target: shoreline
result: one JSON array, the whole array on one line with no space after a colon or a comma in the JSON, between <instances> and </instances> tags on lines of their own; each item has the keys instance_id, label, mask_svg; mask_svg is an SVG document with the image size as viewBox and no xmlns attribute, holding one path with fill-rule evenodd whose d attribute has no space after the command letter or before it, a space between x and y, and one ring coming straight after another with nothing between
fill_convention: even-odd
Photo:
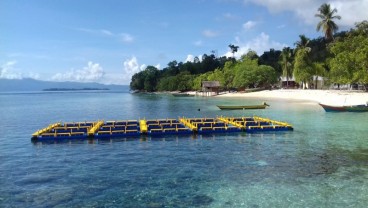
<instances>
[{"instance_id":1,"label":"shoreline","mask_svg":"<svg viewBox=\"0 0 368 208\"><path fill-rule=\"evenodd\" d=\"M368 100L368 93L359 91L359 92L354 91L332 90L316 90L284 89L278 90L267 90L255 92L241 93L243 92L229 93L217 95L217 97L228 98L254 98L273 99L277 99L299 101L310 101L316 103L320 103L337 106L350 105L367 104Z\"/></svg>"}]
</instances>

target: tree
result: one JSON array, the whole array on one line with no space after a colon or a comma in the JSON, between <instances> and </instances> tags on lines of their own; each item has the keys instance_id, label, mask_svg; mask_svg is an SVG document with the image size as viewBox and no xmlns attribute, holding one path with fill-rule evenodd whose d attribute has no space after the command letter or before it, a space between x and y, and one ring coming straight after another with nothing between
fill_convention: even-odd
<instances>
[{"instance_id":1,"label":"tree","mask_svg":"<svg viewBox=\"0 0 368 208\"><path fill-rule=\"evenodd\" d=\"M325 35L326 40L333 40L333 35L336 31L337 33L338 28L337 24L334 21L334 19L341 19L341 16L333 14L337 13L337 9L335 7L332 11L330 4L327 4L325 3L321 5L318 10L319 13L314 15L322 20L317 24L317 31L320 31L322 27L322 30Z\"/></svg>"},{"instance_id":2,"label":"tree","mask_svg":"<svg viewBox=\"0 0 368 208\"><path fill-rule=\"evenodd\" d=\"M295 44L296 46L296 50L303 49L310 51L310 48L308 46L310 42L310 39L308 38L303 34L301 35L299 35L299 39L300 37L299 42L298 40Z\"/></svg>"},{"instance_id":3,"label":"tree","mask_svg":"<svg viewBox=\"0 0 368 208\"><path fill-rule=\"evenodd\" d=\"M292 74L293 68L292 66L293 50L289 48L291 47L284 47L282 51L280 57L280 61L283 71L283 76L286 77L286 81L287 81L286 85L288 88L288 84L289 78L292 78Z\"/></svg>"},{"instance_id":4,"label":"tree","mask_svg":"<svg viewBox=\"0 0 368 208\"><path fill-rule=\"evenodd\" d=\"M267 65L273 67L278 75L279 76L281 76L282 72L282 68L279 61L281 53L281 51L280 50L270 49L269 51L265 51L259 58L259 64L262 65Z\"/></svg>"},{"instance_id":5,"label":"tree","mask_svg":"<svg viewBox=\"0 0 368 208\"><path fill-rule=\"evenodd\" d=\"M363 84L367 87L368 85L368 26L367 22L363 22L356 25L356 30L351 31L345 38L335 42L329 48L334 57L330 59L329 64L331 68L330 73L330 78L332 82L344 84L358 83Z\"/></svg>"},{"instance_id":6,"label":"tree","mask_svg":"<svg viewBox=\"0 0 368 208\"><path fill-rule=\"evenodd\" d=\"M157 86L158 80L159 72L157 68L153 66L148 66L144 71L145 75L144 82L144 90L148 91L149 92L153 92L153 91L157 90Z\"/></svg>"},{"instance_id":7,"label":"tree","mask_svg":"<svg viewBox=\"0 0 368 208\"><path fill-rule=\"evenodd\" d=\"M274 68L270 66L260 65L259 67L257 60L253 60L248 57L244 56L242 60L237 63L233 71L235 71L235 76L233 82L233 87L238 88L249 88L264 87L268 87L271 85L276 83L278 79L278 76Z\"/></svg>"},{"instance_id":8,"label":"tree","mask_svg":"<svg viewBox=\"0 0 368 208\"><path fill-rule=\"evenodd\" d=\"M140 71L142 72L139 72L133 75L130 83L130 88L133 90L143 90L144 88L144 84L145 76L144 71Z\"/></svg>"},{"instance_id":9,"label":"tree","mask_svg":"<svg viewBox=\"0 0 368 208\"><path fill-rule=\"evenodd\" d=\"M233 87L233 82L235 74L234 73L234 69L235 63L231 61L227 61L224 66L223 69L224 85L223 83L224 88L229 89Z\"/></svg>"},{"instance_id":10,"label":"tree","mask_svg":"<svg viewBox=\"0 0 368 208\"><path fill-rule=\"evenodd\" d=\"M301 50L297 50L295 58L294 69L294 75L296 82L302 82L303 84L303 89L305 88L308 83L312 80L313 76L314 68L313 64L310 59L308 54L309 54L308 50L304 50L300 49Z\"/></svg>"},{"instance_id":11,"label":"tree","mask_svg":"<svg viewBox=\"0 0 368 208\"><path fill-rule=\"evenodd\" d=\"M258 60L259 57L257 53L256 52L256 51L249 49L247 53L244 55L242 56L245 56L250 59L253 60Z\"/></svg>"},{"instance_id":12,"label":"tree","mask_svg":"<svg viewBox=\"0 0 368 208\"><path fill-rule=\"evenodd\" d=\"M236 46L232 44L229 44L230 49L233 55L233 59L235 54L238 50L239 48L239 46Z\"/></svg>"}]
</instances>

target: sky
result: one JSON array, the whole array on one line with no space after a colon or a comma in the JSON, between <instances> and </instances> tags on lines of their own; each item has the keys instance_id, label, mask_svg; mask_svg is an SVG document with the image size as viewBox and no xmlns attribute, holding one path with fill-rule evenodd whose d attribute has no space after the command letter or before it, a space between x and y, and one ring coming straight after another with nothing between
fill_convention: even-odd
<instances>
[{"instance_id":1,"label":"sky","mask_svg":"<svg viewBox=\"0 0 368 208\"><path fill-rule=\"evenodd\" d=\"M52 0L0 0L0 78L13 79L31 78L50 81L96 82L106 84L129 84L133 74L145 69L149 64L162 70L170 61L184 62L193 61L194 57L213 53L217 56L231 56L229 44L239 46L236 58L252 49L260 55L272 48L279 51L284 47L294 47L294 43L299 40L299 35L303 34L312 39L323 36L322 32L315 31L318 18L314 16L321 4L328 3L337 10L342 19L336 21L340 31L347 30L354 27L355 23L368 19L368 0L334 0L330 1L312 0Z\"/></svg>"}]
</instances>

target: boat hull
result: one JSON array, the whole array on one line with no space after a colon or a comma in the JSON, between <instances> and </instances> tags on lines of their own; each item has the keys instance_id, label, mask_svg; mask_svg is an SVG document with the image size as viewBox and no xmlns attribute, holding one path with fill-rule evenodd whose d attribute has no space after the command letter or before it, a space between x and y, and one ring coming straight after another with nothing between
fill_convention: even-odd
<instances>
[{"instance_id":1,"label":"boat hull","mask_svg":"<svg viewBox=\"0 0 368 208\"><path fill-rule=\"evenodd\" d=\"M320 103L319 105L323 107L326 112L368 112L368 106L366 105L362 105L344 106L333 106L322 104Z\"/></svg>"},{"instance_id":2,"label":"boat hull","mask_svg":"<svg viewBox=\"0 0 368 208\"><path fill-rule=\"evenodd\" d=\"M332 106L319 103L320 106L324 108L323 109L327 112L341 112L346 111L344 107L345 106Z\"/></svg>"},{"instance_id":3,"label":"boat hull","mask_svg":"<svg viewBox=\"0 0 368 208\"><path fill-rule=\"evenodd\" d=\"M193 97L196 95L185 93L173 93L172 95L175 97Z\"/></svg>"},{"instance_id":4,"label":"boat hull","mask_svg":"<svg viewBox=\"0 0 368 208\"><path fill-rule=\"evenodd\" d=\"M368 112L368 106L364 105L357 105L355 106L345 106L346 111L351 112Z\"/></svg>"}]
</instances>

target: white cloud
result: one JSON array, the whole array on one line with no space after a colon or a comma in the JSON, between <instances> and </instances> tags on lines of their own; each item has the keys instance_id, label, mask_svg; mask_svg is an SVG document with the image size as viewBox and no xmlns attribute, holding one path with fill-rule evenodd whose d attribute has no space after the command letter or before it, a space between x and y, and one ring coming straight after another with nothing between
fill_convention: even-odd
<instances>
[{"instance_id":1,"label":"white cloud","mask_svg":"<svg viewBox=\"0 0 368 208\"><path fill-rule=\"evenodd\" d=\"M148 67L147 66L146 64L142 64L140 65L136 57L134 56L133 55L130 59L126 59L123 63L123 74L121 75L122 79L122 82L120 83L127 84L131 81L131 78L134 74L144 70ZM160 69L160 64L156 64L158 65L154 66L158 69Z\"/></svg>"},{"instance_id":2,"label":"white cloud","mask_svg":"<svg viewBox=\"0 0 368 208\"><path fill-rule=\"evenodd\" d=\"M244 42L238 37L235 38L236 42L235 45L239 47L238 51L234 54L236 58L239 58L250 50L251 50L255 51L258 55L262 55L265 51L269 51L272 48L278 50L279 50L288 45L271 40L269 35L266 34L262 32L262 33L258 35L258 36L251 40ZM234 55L229 50L224 56L231 57Z\"/></svg>"},{"instance_id":3,"label":"white cloud","mask_svg":"<svg viewBox=\"0 0 368 208\"><path fill-rule=\"evenodd\" d=\"M101 80L101 79L105 74L104 70L98 63L94 63L90 61L91 62L88 62L87 66L80 70L75 70L73 69L67 72L63 73L58 73L54 75L51 79L57 81L67 81L88 82L96 82Z\"/></svg>"},{"instance_id":4,"label":"white cloud","mask_svg":"<svg viewBox=\"0 0 368 208\"><path fill-rule=\"evenodd\" d=\"M360 22L364 20L367 20L368 16L368 1L366 0L354 0L346 1L341 0L337 1L331 1L331 4L332 8L335 8L339 11L336 13L342 17L337 23L339 25L352 27L355 23Z\"/></svg>"},{"instance_id":5,"label":"white cloud","mask_svg":"<svg viewBox=\"0 0 368 208\"><path fill-rule=\"evenodd\" d=\"M38 80L40 79L40 75L37 73L29 72L27 76L25 77Z\"/></svg>"},{"instance_id":6,"label":"white cloud","mask_svg":"<svg viewBox=\"0 0 368 208\"><path fill-rule=\"evenodd\" d=\"M102 34L110 36L113 36L113 33L111 31L107 30L104 30L104 29L100 31Z\"/></svg>"},{"instance_id":7,"label":"white cloud","mask_svg":"<svg viewBox=\"0 0 368 208\"><path fill-rule=\"evenodd\" d=\"M247 30L249 30L256 26L257 22L253 21L247 21L247 22L243 24L243 28Z\"/></svg>"},{"instance_id":8,"label":"white cloud","mask_svg":"<svg viewBox=\"0 0 368 208\"><path fill-rule=\"evenodd\" d=\"M190 54L188 55L187 56L187 57L185 61L184 60L185 64L187 62L194 62L194 56Z\"/></svg>"},{"instance_id":9,"label":"white cloud","mask_svg":"<svg viewBox=\"0 0 368 208\"><path fill-rule=\"evenodd\" d=\"M196 41L194 43L195 46L202 46L203 44L204 43L200 40Z\"/></svg>"},{"instance_id":10,"label":"white cloud","mask_svg":"<svg viewBox=\"0 0 368 208\"><path fill-rule=\"evenodd\" d=\"M141 72L142 71L144 70L148 67L147 66L146 64L142 64L139 68Z\"/></svg>"},{"instance_id":11,"label":"white cloud","mask_svg":"<svg viewBox=\"0 0 368 208\"><path fill-rule=\"evenodd\" d=\"M131 75L140 71L140 68L138 64L137 58L134 56L130 59L125 60L123 64L124 66L124 72Z\"/></svg>"},{"instance_id":12,"label":"white cloud","mask_svg":"<svg viewBox=\"0 0 368 208\"><path fill-rule=\"evenodd\" d=\"M129 34L123 33L121 34L120 35L120 39L121 41L126 43L130 43L134 41L134 38Z\"/></svg>"},{"instance_id":13,"label":"white cloud","mask_svg":"<svg viewBox=\"0 0 368 208\"><path fill-rule=\"evenodd\" d=\"M206 37L210 38L218 36L218 33L214 31L210 30L205 30L201 32L203 33L202 34Z\"/></svg>"},{"instance_id":14,"label":"white cloud","mask_svg":"<svg viewBox=\"0 0 368 208\"><path fill-rule=\"evenodd\" d=\"M359 22L367 19L368 4L368 0L331 0L326 2L325 0L261 0L244 0L245 3L252 3L263 6L268 8L269 11L275 13L279 12L288 11L292 12L299 18L308 24L316 24L319 20L314 16L318 11L319 6L325 3L330 4L332 8L335 8L339 11L336 13L342 17L342 19L336 21L337 24L342 26L353 27L356 22Z\"/></svg>"},{"instance_id":15,"label":"white cloud","mask_svg":"<svg viewBox=\"0 0 368 208\"><path fill-rule=\"evenodd\" d=\"M5 79L20 79L27 78L38 79L40 78L39 74L31 72L23 73L18 70L15 66L17 62L15 61L9 61L4 64L0 66L0 78Z\"/></svg>"},{"instance_id":16,"label":"white cloud","mask_svg":"<svg viewBox=\"0 0 368 208\"><path fill-rule=\"evenodd\" d=\"M14 70L14 66L16 63L16 61L9 61L2 65L0 69L0 78L9 79L21 79L23 78L21 73L17 72Z\"/></svg>"},{"instance_id":17,"label":"white cloud","mask_svg":"<svg viewBox=\"0 0 368 208\"><path fill-rule=\"evenodd\" d=\"M137 58L134 55L132 58L128 59L125 60L123 64L124 68L122 77L123 77L124 82L126 82L126 83L130 82L131 78L134 74L139 72L140 71L144 70L147 66L145 64L139 65Z\"/></svg>"},{"instance_id":18,"label":"white cloud","mask_svg":"<svg viewBox=\"0 0 368 208\"><path fill-rule=\"evenodd\" d=\"M184 62L184 63L188 62L192 62L192 64L195 60L196 59L198 58L199 61L202 61L203 55L193 56L195 55L189 54L188 54Z\"/></svg>"},{"instance_id":19,"label":"white cloud","mask_svg":"<svg viewBox=\"0 0 368 208\"><path fill-rule=\"evenodd\" d=\"M226 19L233 20L233 19L237 19L238 17L231 13L226 13L222 15L224 16L223 17Z\"/></svg>"}]
</instances>

